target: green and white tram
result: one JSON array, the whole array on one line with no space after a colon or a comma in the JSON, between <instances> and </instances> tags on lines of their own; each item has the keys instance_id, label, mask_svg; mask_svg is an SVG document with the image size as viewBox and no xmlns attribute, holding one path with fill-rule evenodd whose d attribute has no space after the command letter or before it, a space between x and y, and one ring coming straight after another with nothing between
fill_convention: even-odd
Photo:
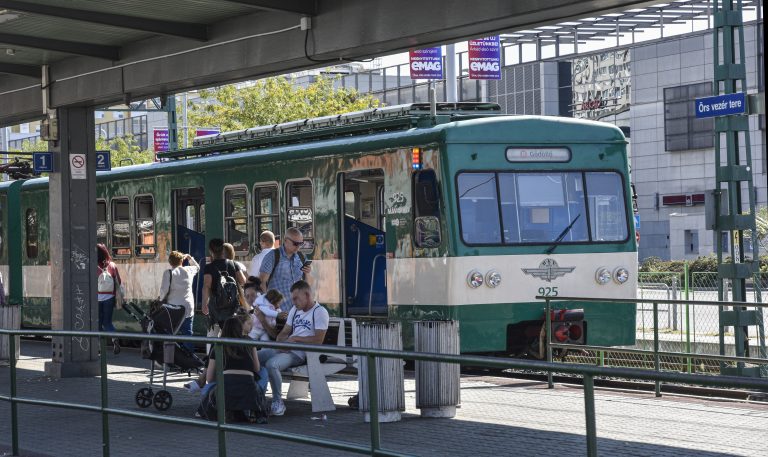
<instances>
[{"instance_id":1,"label":"green and white tram","mask_svg":"<svg viewBox=\"0 0 768 457\"><path fill-rule=\"evenodd\" d=\"M635 298L637 263L625 138L613 125L567 118L501 115L494 104L438 104L436 114L424 105L395 106L203 137L193 149L168 153L163 162L119 168L97 174L97 237L111 249L126 284L128 299L145 305L156 296L170 250L179 249L204 261L206 240L219 236L235 246L239 260L247 264L258 251L258 236L264 229L280 234L288 227L296 226L304 233L303 253L311 259L318 300L335 315L404 321L406 348L410 342L409 321L428 319L457 319L460 323L462 353L535 353L544 318L543 305L536 295ZM50 288L47 178L22 182L0 184L1 225L0 268L6 279L6 293L12 302L21 303L24 327L50 326ZM562 341L602 345L632 345L635 337L635 306L583 302L577 311L556 314L555 323L568 318L569 324L556 328L555 337ZM119 310L114 316L119 330L136 328Z\"/></svg>"}]
</instances>

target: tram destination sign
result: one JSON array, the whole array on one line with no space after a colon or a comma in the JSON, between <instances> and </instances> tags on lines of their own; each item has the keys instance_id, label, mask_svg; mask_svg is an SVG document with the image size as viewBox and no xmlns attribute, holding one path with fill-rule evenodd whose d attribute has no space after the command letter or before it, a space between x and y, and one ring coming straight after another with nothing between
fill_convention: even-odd
<instances>
[{"instance_id":1,"label":"tram destination sign","mask_svg":"<svg viewBox=\"0 0 768 457\"><path fill-rule=\"evenodd\" d=\"M701 98L695 100L696 118L705 118L746 113L746 95L742 92L737 93L716 96Z\"/></svg>"}]
</instances>

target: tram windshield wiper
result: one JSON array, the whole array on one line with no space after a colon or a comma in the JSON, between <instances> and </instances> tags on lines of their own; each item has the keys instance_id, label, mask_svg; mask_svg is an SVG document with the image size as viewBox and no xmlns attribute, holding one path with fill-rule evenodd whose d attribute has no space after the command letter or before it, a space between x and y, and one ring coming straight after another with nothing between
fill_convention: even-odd
<instances>
[{"instance_id":1,"label":"tram windshield wiper","mask_svg":"<svg viewBox=\"0 0 768 457\"><path fill-rule=\"evenodd\" d=\"M559 235L555 240L551 246L545 251L548 256L552 253L574 225L581 215L580 212L570 223Z\"/></svg>"}]
</instances>

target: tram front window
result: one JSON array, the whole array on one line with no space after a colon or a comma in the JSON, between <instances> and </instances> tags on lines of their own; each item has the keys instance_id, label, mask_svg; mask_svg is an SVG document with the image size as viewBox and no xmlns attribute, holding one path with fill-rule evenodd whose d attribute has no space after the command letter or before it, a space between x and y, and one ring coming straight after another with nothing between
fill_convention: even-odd
<instances>
[{"instance_id":1,"label":"tram front window","mask_svg":"<svg viewBox=\"0 0 768 457\"><path fill-rule=\"evenodd\" d=\"M614 172L480 172L476 173L464 172L457 176L457 185L462 238L468 245L491 245L544 244L553 242L571 222L575 222L560 243L599 242L622 241L626 239L627 230L623 183L619 174Z\"/></svg>"}]
</instances>

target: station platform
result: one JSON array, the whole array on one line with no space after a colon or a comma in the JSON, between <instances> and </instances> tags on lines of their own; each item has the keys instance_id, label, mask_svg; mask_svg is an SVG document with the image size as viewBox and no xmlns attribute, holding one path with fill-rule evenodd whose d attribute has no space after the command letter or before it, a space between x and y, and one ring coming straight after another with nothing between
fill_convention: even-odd
<instances>
[{"instance_id":1,"label":"station platform","mask_svg":"<svg viewBox=\"0 0 768 457\"><path fill-rule=\"evenodd\" d=\"M430 456L539 455L584 455L586 451L583 393L580 386L558 385L550 391L544 383L496 377L463 376L461 387L461 407L453 419L422 419L416 407L413 377L406 379L406 411L401 422L381 424L381 444L387 449L409 454ZM656 399L652 393L619 391L597 388L595 396L597 418L598 450L600 455L681 456L762 455L765 451L765 434L768 429L768 405L671 395ZM101 415L95 413L19 404L21 455L31 457L101 455ZM110 420L111 456L212 456L218 453L217 432L194 427L114 416ZM269 424L253 426L368 445L370 429L359 412L348 407L347 400L358 391L355 376L341 375L328 381L338 410L324 415L312 413L309 401L288 401L286 415L270 418ZM44 375L43 364L51 356L48 342L23 341L18 365L18 396L99 405L100 391L98 378L52 379ZM136 391L147 384L148 364L136 350L124 349L119 356L109 355L109 394L111 407L140 410L133 401ZM227 456L277 455L330 456L346 455L341 451L272 439L227 433ZM189 380L185 374L169 377L169 389L173 396L173 406L164 414L192 418L199 398L185 391L181 385ZM9 403L0 401L0 455L10 455L11 432ZM3 366L0 370L0 394L9 393L9 369Z\"/></svg>"}]
</instances>

